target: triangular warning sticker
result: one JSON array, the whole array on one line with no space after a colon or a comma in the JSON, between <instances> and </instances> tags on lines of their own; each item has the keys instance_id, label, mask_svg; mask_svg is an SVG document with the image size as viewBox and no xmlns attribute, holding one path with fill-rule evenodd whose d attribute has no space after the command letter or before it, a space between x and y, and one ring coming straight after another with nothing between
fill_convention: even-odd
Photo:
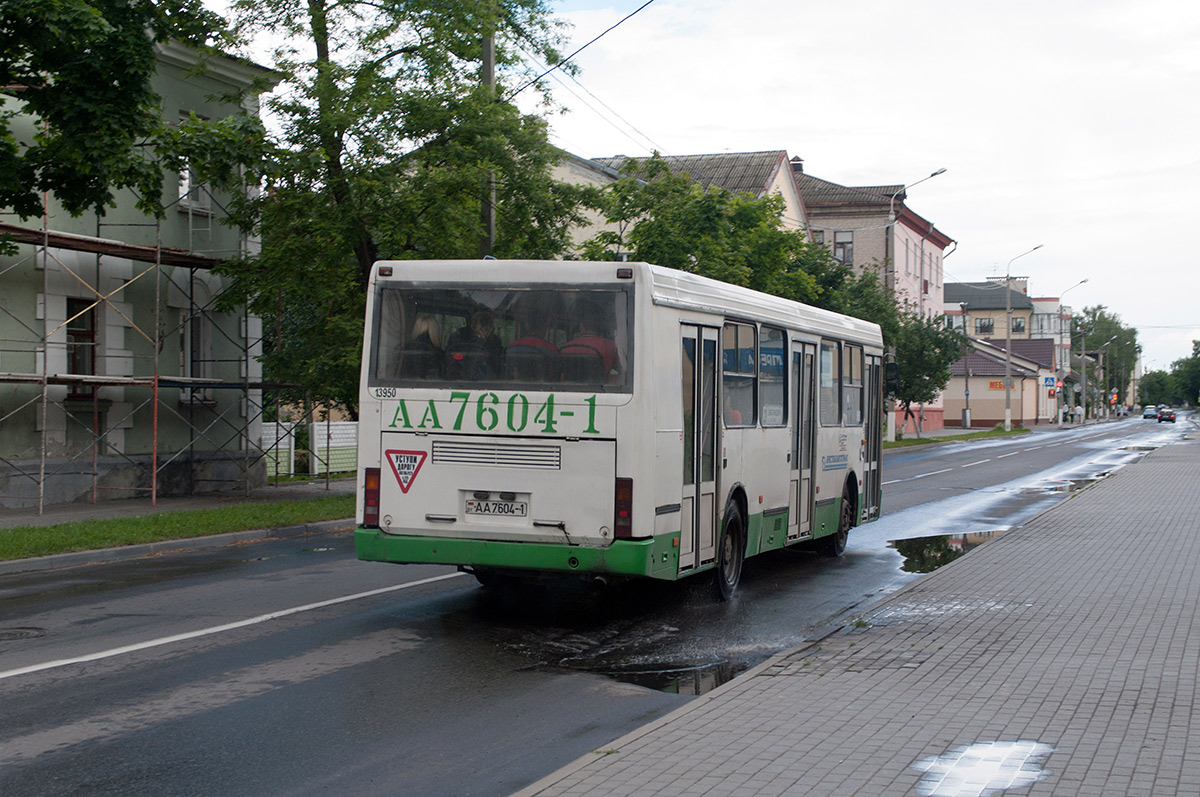
<instances>
[{"instance_id":1,"label":"triangular warning sticker","mask_svg":"<svg viewBox=\"0 0 1200 797\"><path fill-rule=\"evenodd\" d=\"M390 465L403 493L407 494L408 491L427 456L427 452L421 451L389 450L385 452L385 456Z\"/></svg>"}]
</instances>

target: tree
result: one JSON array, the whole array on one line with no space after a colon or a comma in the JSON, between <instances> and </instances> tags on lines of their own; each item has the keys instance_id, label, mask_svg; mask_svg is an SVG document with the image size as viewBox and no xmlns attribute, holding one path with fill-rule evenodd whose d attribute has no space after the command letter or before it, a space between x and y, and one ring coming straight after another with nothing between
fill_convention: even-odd
<instances>
[{"instance_id":1,"label":"tree","mask_svg":"<svg viewBox=\"0 0 1200 797\"><path fill-rule=\"evenodd\" d=\"M1188 357L1177 360L1172 364L1171 375L1173 379L1175 388L1174 403L1193 405L1200 401L1200 341L1193 341L1192 354Z\"/></svg>"},{"instance_id":2,"label":"tree","mask_svg":"<svg viewBox=\"0 0 1200 797\"><path fill-rule=\"evenodd\" d=\"M686 174L673 174L665 160L656 154L647 160L626 162L618 181L590 195L590 204L601 212L610 229L600 231L581 247L583 258L591 260L614 259L622 255L697 274L880 323L886 340L896 332L898 317L894 299L872 272L857 275L833 259L829 249L809 243L800 231L782 229L783 200L776 196L760 198L735 194L716 187L702 188Z\"/></svg>"},{"instance_id":3,"label":"tree","mask_svg":"<svg viewBox=\"0 0 1200 797\"><path fill-rule=\"evenodd\" d=\"M1124 326L1119 316L1110 312L1102 305L1084 308L1081 314L1072 318L1072 341L1078 344L1082 355L1094 355L1089 364L1087 376L1093 396L1102 396L1114 390L1118 393L1118 403L1124 404L1133 403L1127 393L1140 353L1136 329ZM1098 371L1101 361L1103 351L1103 374ZM1082 348L1086 342L1086 353Z\"/></svg>"},{"instance_id":4,"label":"tree","mask_svg":"<svg viewBox=\"0 0 1200 797\"><path fill-rule=\"evenodd\" d=\"M496 256L555 257L567 249L569 224L577 220L578 191L552 182L549 170L561 155L548 144L544 119L519 113L511 102L513 79L520 77L517 47L555 63L558 37L542 0L495 0L490 4L433 3L426 0L240 0L236 5L241 35L267 31L289 37L275 55L275 67L284 77L284 90L267 104L282 128L268 187L247 221L262 224L263 253L225 269L273 337L263 362L269 375L298 386L297 395L355 410L365 287L377 259L466 258L479 257L484 189L490 181L496 185ZM480 84L483 41L494 36L500 77L495 87Z\"/></svg>"},{"instance_id":5,"label":"tree","mask_svg":"<svg viewBox=\"0 0 1200 797\"><path fill-rule=\"evenodd\" d=\"M910 412L912 404L923 404L933 401L949 382L951 364L963 356L969 340L961 332L948 326L939 318L926 317L913 312L902 313L896 336L891 342L898 368L898 387L895 393L895 399L904 406L906 415Z\"/></svg>"},{"instance_id":6,"label":"tree","mask_svg":"<svg viewBox=\"0 0 1200 797\"><path fill-rule=\"evenodd\" d=\"M1139 383L1139 394L1138 401L1144 406L1175 403L1174 386L1168 372L1156 370L1144 373Z\"/></svg>"},{"instance_id":7,"label":"tree","mask_svg":"<svg viewBox=\"0 0 1200 797\"><path fill-rule=\"evenodd\" d=\"M68 212L76 216L90 209L102 214L118 189L133 188L142 211L160 214L164 173L186 160L206 168L204 178L239 183L243 175L220 153L229 148L237 150L232 161L252 162L258 128L255 121L243 116L206 127L196 119L187 131L172 129L163 116L150 82L156 68L155 45L173 38L200 47L214 40L224 25L220 17L204 9L201 0L8 0L0 6L0 86L7 97L0 109L0 206L12 208L22 219L42 214L42 192L51 192ZM28 129L15 121L26 114L34 121Z\"/></svg>"}]
</instances>

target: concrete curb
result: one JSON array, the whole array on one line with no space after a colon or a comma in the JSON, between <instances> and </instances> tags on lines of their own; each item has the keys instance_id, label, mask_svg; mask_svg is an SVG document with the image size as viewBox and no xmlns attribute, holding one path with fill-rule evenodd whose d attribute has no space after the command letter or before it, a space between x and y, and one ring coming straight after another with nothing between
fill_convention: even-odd
<instances>
[{"instance_id":1,"label":"concrete curb","mask_svg":"<svg viewBox=\"0 0 1200 797\"><path fill-rule=\"evenodd\" d=\"M326 534L354 529L354 519L347 518L321 522L227 533L93 550L0 562L0 576L20 573L39 572L133 559L179 551L188 551L224 547L233 544Z\"/></svg>"}]
</instances>

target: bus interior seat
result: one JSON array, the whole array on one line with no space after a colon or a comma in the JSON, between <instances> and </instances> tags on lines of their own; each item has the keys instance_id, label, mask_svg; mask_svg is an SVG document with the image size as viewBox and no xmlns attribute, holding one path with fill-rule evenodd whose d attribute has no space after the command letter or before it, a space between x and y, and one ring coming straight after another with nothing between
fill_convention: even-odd
<instances>
[{"instance_id":1,"label":"bus interior seat","mask_svg":"<svg viewBox=\"0 0 1200 797\"><path fill-rule=\"evenodd\" d=\"M537 382L544 382L549 380L554 369L555 354L549 349L537 346L517 344L509 347L506 352L504 370L506 379L518 381Z\"/></svg>"}]
</instances>

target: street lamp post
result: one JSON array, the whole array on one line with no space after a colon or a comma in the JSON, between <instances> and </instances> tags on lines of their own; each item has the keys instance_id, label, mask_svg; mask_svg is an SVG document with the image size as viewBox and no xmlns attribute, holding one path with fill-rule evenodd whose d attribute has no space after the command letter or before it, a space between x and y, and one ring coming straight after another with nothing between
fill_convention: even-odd
<instances>
[{"instance_id":1,"label":"street lamp post","mask_svg":"<svg viewBox=\"0 0 1200 797\"><path fill-rule=\"evenodd\" d=\"M1070 330L1069 325L1066 331L1068 343L1065 368L1058 367L1058 378L1064 386L1071 369L1071 359ZM1084 278L1059 294L1060 305L1059 310L1060 321L1059 328L1060 334L1062 331L1061 325L1063 306L1060 300L1067 292L1088 282L1088 278ZM1063 413L1060 408L1059 415L1059 428L1063 425ZM1065 414L1071 414L1072 406L1068 400ZM1057 394L1061 404L1063 400L1061 388ZM1061 339L1058 351L1061 351ZM1056 361L1056 366L1060 365Z\"/></svg>"},{"instance_id":2,"label":"street lamp post","mask_svg":"<svg viewBox=\"0 0 1200 797\"><path fill-rule=\"evenodd\" d=\"M1098 376L1101 386L1100 397L1101 401L1101 405L1105 407L1105 415L1108 416L1107 403L1104 398L1107 392L1108 373L1104 366L1105 350L1109 345L1117 339L1118 335L1115 335L1098 348L1099 359L1098 372ZM1095 413L1098 417L1100 413L1097 409Z\"/></svg>"},{"instance_id":3,"label":"street lamp post","mask_svg":"<svg viewBox=\"0 0 1200 797\"><path fill-rule=\"evenodd\" d=\"M1006 266L1005 291L1006 305L1006 333L1004 386L1005 390L1005 432L1012 430L1011 396L1012 379L1011 372L1011 341L1012 319L1011 284L1011 265L1015 260L1041 248L1044 244L1039 244L1031 249L1011 259Z\"/></svg>"},{"instance_id":4,"label":"street lamp post","mask_svg":"<svg viewBox=\"0 0 1200 797\"><path fill-rule=\"evenodd\" d=\"M894 290L895 286L894 267L895 253L894 234L894 226L896 219L894 205L896 197L907 189L946 172L946 168L942 166L927 176L907 185L902 186L891 195L889 202L889 212L886 245L891 247L892 255L887 258L888 262L884 267L888 270L885 276L885 287ZM889 442L895 442L895 411L893 403L890 399L887 408L889 417L886 426L885 439Z\"/></svg>"},{"instance_id":5,"label":"street lamp post","mask_svg":"<svg viewBox=\"0 0 1200 797\"><path fill-rule=\"evenodd\" d=\"M969 341L969 333L967 330L968 319L967 312L968 302L960 303L963 321L963 330L964 334L968 339L968 345L963 359L964 373L964 406L961 424L964 429L971 427L971 421L969 404L970 384L969 358L973 348Z\"/></svg>"}]
</instances>

